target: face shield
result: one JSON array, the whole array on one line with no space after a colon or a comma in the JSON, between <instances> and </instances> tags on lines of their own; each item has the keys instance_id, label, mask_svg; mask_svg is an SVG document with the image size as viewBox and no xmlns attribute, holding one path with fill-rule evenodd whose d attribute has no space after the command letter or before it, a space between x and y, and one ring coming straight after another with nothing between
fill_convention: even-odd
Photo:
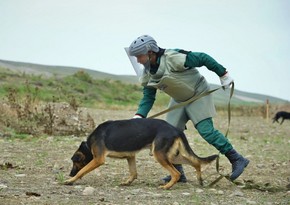
<instances>
[{"instance_id":1,"label":"face shield","mask_svg":"<svg viewBox=\"0 0 290 205\"><path fill-rule=\"evenodd\" d=\"M144 68L145 67L141 64L137 62L137 58L134 56L130 56L129 53L129 49L130 48L126 47L124 48L131 63L138 78L140 78L142 75Z\"/></svg>"}]
</instances>

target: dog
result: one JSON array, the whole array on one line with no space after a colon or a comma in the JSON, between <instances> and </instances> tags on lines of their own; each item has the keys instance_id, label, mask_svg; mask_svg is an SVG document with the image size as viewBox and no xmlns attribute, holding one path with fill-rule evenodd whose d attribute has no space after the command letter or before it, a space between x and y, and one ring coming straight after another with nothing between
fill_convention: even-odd
<instances>
[{"instance_id":1,"label":"dog","mask_svg":"<svg viewBox=\"0 0 290 205\"><path fill-rule=\"evenodd\" d=\"M279 119L282 118L282 122L281 120L280 125L284 122L285 119L290 119L290 114L289 112L281 111L279 112L277 112L273 118L273 123L275 122L279 123Z\"/></svg>"},{"instance_id":2,"label":"dog","mask_svg":"<svg viewBox=\"0 0 290 205\"><path fill-rule=\"evenodd\" d=\"M161 164L161 166L168 170L171 176L171 180L167 183L158 187L164 189L170 189L180 179L180 172L172 164L188 164L192 166L196 169L196 174L200 185L203 185L201 173L202 166L210 163L216 159L219 155L213 155L203 158L197 156L191 148L184 133L165 121L160 119L131 119L125 120L107 121L99 125L87 138L87 140L82 142L78 149L73 155L71 159L73 163L73 166L70 173L71 178L65 181L64 184L71 185L77 180L81 178L86 174L105 163L105 158L108 157L126 159L128 161L130 177L120 185L129 185L137 178L136 161L136 154L141 150L145 148L150 148L155 160Z\"/></svg>"}]
</instances>

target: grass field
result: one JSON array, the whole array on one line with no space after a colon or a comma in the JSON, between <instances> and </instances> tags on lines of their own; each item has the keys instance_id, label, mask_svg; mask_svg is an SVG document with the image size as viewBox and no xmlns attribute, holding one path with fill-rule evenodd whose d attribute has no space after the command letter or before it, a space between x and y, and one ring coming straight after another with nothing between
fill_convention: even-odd
<instances>
[{"instance_id":1,"label":"grass field","mask_svg":"<svg viewBox=\"0 0 290 205\"><path fill-rule=\"evenodd\" d=\"M0 204L30 204L40 205L55 204L172 204L176 205L189 204L217 205L224 204L265 204L269 205L280 204L289 204L290 195L289 190L290 178L289 145L290 121L285 121L283 125L275 124L260 117L232 116L229 138L237 150L251 161L244 173L235 184L223 179L212 187L207 186L211 182L218 177L215 170L215 164L211 165L203 174L206 180L206 187L199 186L192 168L185 165L185 171L189 181L185 184L178 184L168 191L158 189L159 180L168 173L150 156L148 150L141 151L137 158L138 179L129 187L124 187L119 185L128 174L128 166L125 160L108 159L105 165L87 175L72 186L66 186L61 184L68 176L72 165L70 159L82 140L86 139L86 135L74 136L69 135L61 136L42 135L38 137L31 135L20 135L19 137L6 135L0 137L0 148L1 152L0 163ZM189 122L188 128L185 132L192 148L200 157L218 153L215 149L206 143L198 134ZM108 119L129 119L134 114L133 110L100 110L88 110L96 125ZM225 132L227 127L227 118L223 115L215 117L215 125L221 132ZM225 157L221 156L220 167L222 173L230 173L230 165ZM87 189L91 189L91 193L86 192Z\"/></svg>"}]
</instances>

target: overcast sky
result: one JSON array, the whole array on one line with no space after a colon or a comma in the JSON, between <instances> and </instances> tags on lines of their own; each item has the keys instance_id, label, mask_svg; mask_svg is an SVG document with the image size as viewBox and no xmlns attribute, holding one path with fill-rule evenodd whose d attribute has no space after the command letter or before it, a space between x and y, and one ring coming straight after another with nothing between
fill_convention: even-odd
<instances>
[{"instance_id":1,"label":"overcast sky","mask_svg":"<svg viewBox=\"0 0 290 205\"><path fill-rule=\"evenodd\" d=\"M210 55L227 69L235 81L236 88L243 91L268 95L290 100L290 0L142 0L20 0L0 0L0 59L52 65L59 65L86 68L114 74L135 74L124 49L137 37L143 34L149 34L155 38L161 48L179 48L199 52L204 52ZM199 70L211 83L219 84L219 77L202 66Z\"/></svg>"}]
</instances>

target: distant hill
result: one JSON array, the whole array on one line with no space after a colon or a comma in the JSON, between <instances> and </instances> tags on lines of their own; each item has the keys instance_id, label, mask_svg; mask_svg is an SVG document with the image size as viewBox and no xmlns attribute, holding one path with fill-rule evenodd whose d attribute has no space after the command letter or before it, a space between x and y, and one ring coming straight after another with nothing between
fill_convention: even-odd
<instances>
[{"instance_id":1,"label":"distant hill","mask_svg":"<svg viewBox=\"0 0 290 205\"><path fill-rule=\"evenodd\" d=\"M28 74L41 75L49 77L56 75L60 77L71 75L75 73L80 70L83 70L91 76L96 79L107 79L118 80L124 82L134 83L138 83L138 79L134 76L126 75L115 75L89 69L79 67L59 66L44 65L20 62L8 61L4 60L0 60L0 67L9 69L10 70L15 71L24 72Z\"/></svg>"},{"instance_id":2,"label":"distant hill","mask_svg":"<svg viewBox=\"0 0 290 205\"><path fill-rule=\"evenodd\" d=\"M97 71L85 68L64 66L55 66L35 64L30 63L18 62L4 60L0 60L0 68L3 68L18 72L21 72L29 74L40 75L49 77L54 76L62 77L74 74L75 73L80 70L82 70L89 74L92 78L97 79L109 79L123 82L124 83L130 83L134 84L138 83L138 79L134 76L128 75L115 75ZM231 102L232 105L254 104L260 104L265 103L268 99L271 103L278 104L284 104L290 102L282 99L266 95L244 92L239 90L235 90L235 92ZM226 92L221 89L214 93L214 99L217 105L222 104L220 105L227 103L229 95L229 92ZM216 89L219 85L212 84L211 87Z\"/></svg>"}]
</instances>

